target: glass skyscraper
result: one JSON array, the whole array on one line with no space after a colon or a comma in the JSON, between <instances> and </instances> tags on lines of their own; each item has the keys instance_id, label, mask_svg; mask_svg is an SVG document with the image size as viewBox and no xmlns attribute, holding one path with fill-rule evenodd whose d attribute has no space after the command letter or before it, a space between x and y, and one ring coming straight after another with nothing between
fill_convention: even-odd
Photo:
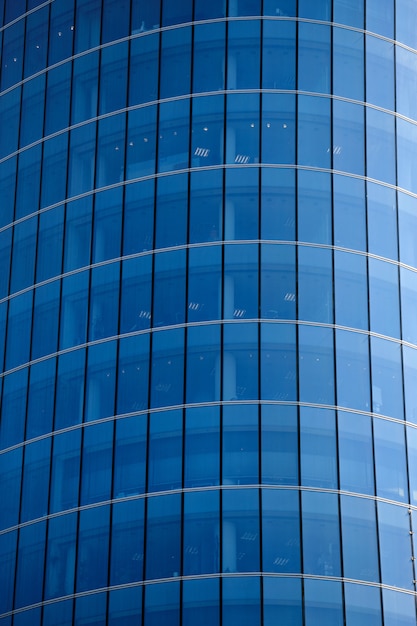
<instances>
[{"instance_id":1,"label":"glass skyscraper","mask_svg":"<svg viewBox=\"0 0 417 626\"><path fill-rule=\"evenodd\" d=\"M416 626L417 438L417 1L409 0L0 0L0 392L0 626Z\"/></svg>"}]
</instances>

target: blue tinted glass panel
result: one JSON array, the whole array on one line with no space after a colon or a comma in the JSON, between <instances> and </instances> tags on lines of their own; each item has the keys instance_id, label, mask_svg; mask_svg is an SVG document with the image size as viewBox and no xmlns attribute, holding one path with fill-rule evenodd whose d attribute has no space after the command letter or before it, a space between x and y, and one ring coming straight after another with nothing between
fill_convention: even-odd
<instances>
[{"instance_id":1,"label":"blue tinted glass panel","mask_svg":"<svg viewBox=\"0 0 417 626\"><path fill-rule=\"evenodd\" d=\"M225 24L219 23L217 24L208 24L196 25L194 29L193 73L193 93L215 91L224 89L225 66ZM215 10L214 4L212 1L209 7L199 10L209 12L211 8ZM198 7L196 6L196 13L198 13Z\"/></svg>"},{"instance_id":2,"label":"blue tinted glass panel","mask_svg":"<svg viewBox=\"0 0 417 626\"><path fill-rule=\"evenodd\" d=\"M218 170L191 172L190 189L190 198L189 239L190 243L217 241L222 238L222 189L223 179L222 172Z\"/></svg>"},{"instance_id":3,"label":"blue tinted glass panel","mask_svg":"<svg viewBox=\"0 0 417 626\"><path fill-rule=\"evenodd\" d=\"M73 513L50 520L48 528L48 535L46 559L45 586L45 599L49 599L67 595L74 593L75 551L74 546L76 541L77 525L77 515Z\"/></svg>"},{"instance_id":4,"label":"blue tinted glass panel","mask_svg":"<svg viewBox=\"0 0 417 626\"><path fill-rule=\"evenodd\" d=\"M347 626L381 626L382 622L381 611L381 601L379 589L368 586L345 583L344 589L346 608L346 622Z\"/></svg>"},{"instance_id":5,"label":"blue tinted glass panel","mask_svg":"<svg viewBox=\"0 0 417 626\"><path fill-rule=\"evenodd\" d=\"M15 584L15 608L19 608L27 605L34 604L42 600L43 573L45 545L46 523L45 521L22 528L19 533L19 549L17 561L17 568Z\"/></svg>"},{"instance_id":6,"label":"blue tinted glass panel","mask_svg":"<svg viewBox=\"0 0 417 626\"><path fill-rule=\"evenodd\" d=\"M152 259L150 255L136 258L125 260L122 267L121 296L120 329L120 333L131 332L148 328L150 324L151 314L150 304L151 290L151 277Z\"/></svg>"},{"instance_id":7,"label":"blue tinted glass panel","mask_svg":"<svg viewBox=\"0 0 417 626\"><path fill-rule=\"evenodd\" d=\"M220 397L220 327L213 325L204 328L200 326L188 329L187 340L186 399L187 403L219 401Z\"/></svg>"},{"instance_id":8,"label":"blue tinted glass panel","mask_svg":"<svg viewBox=\"0 0 417 626\"><path fill-rule=\"evenodd\" d=\"M121 221L122 213L120 208L123 204L123 188L118 188L97 194L95 201L93 241L93 263L117 257L120 255L121 247Z\"/></svg>"},{"instance_id":9,"label":"blue tinted glass panel","mask_svg":"<svg viewBox=\"0 0 417 626\"><path fill-rule=\"evenodd\" d=\"M27 392L23 389L27 386L28 380L28 369L27 368L9 375L4 378L2 405L2 411L0 425L0 441L2 448L6 448L24 440L24 435L26 408L26 398Z\"/></svg>"},{"instance_id":10,"label":"blue tinted glass panel","mask_svg":"<svg viewBox=\"0 0 417 626\"><path fill-rule=\"evenodd\" d=\"M145 335L138 335L124 340L120 340L118 359L118 364L117 413L129 413L147 408L148 402L148 371L149 355L149 336Z\"/></svg>"},{"instance_id":11,"label":"blue tinted glass panel","mask_svg":"<svg viewBox=\"0 0 417 626\"><path fill-rule=\"evenodd\" d=\"M262 105L262 163L272 163L295 164L295 96L287 94L267 94L263 94Z\"/></svg>"},{"instance_id":12,"label":"blue tinted glass panel","mask_svg":"<svg viewBox=\"0 0 417 626\"><path fill-rule=\"evenodd\" d=\"M401 358L401 348L399 344L376 337L371 337L372 388L373 390L373 411L401 419L404 412L403 401L402 365Z\"/></svg>"},{"instance_id":13,"label":"blue tinted glass panel","mask_svg":"<svg viewBox=\"0 0 417 626\"><path fill-rule=\"evenodd\" d=\"M23 50L22 41L24 41L24 34L25 20L19 20L14 24L5 29L4 33L2 57L1 90L5 90L22 79L23 57Z\"/></svg>"},{"instance_id":14,"label":"blue tinted glass panel","mask_svg":"<svg viewBox=\"0 0 417 626\"><path fill-rule=\"evenodd\" d=\"M128 185L125 191L124 226L123 231L123 254L131 254L148 250L153 247L154 205L154 180L147 180L139 183Z\"/></svg>"},{"instance_id":15,"label":"blue tinted glass panel","mask_svg":"<svg viewBox=\"0 0 417 626\"><path fill-rule=\"evenodd\" d=\"M51 473L50 506L50 512L53 513L78 506L80 463L81 435L80 429L55 436L53 444L52 466ZM53 586L53 579L50 584ZM67 548L69 551L69 544Z\"/></svg>"},{"instance_id":16,"label":"blue tinted glass panel","mask_svg":"<svg viewBox=\"0 0 417 626\"><path fill-rule=\"evenodd\" d=\"M40 139L42 135L44 112L45 75L40 76L27 82L23 86L21 120L19 143L21 147L29 144Z\"/></svg>"},{"instance_id":17,"label":"blue tinted glass panel","mask_svg":"<svg viewBox=\"0 0 417 626\"><path fill-rule=\"evenodd\" d=\"M185 299L186 255L184 250L168 252L156 255L154 269L157 279L155 283L153 306L153 326L162 327L177 324L184 322L185 316Z\"/></svg>"},{"instance_id":18,"label":"blue tinted glass panel","mask_svg":"<svg viewBox=\"0 0 417 626\"><path fill-rule=\"evenodd\" d=\"M246 405L224 407L223 412L222 463L222 479L224 484L259 484L258 467L258 410L256 406Z\"/></svg>"},{"instance_id":19,"label":"blue tinted glass panel","mask_svg":"<svg viewBox=\"0 0 417 626\"><path fill-rule=\"evenodd\" d=\"M258 198L259 172L254 169L247 171L242 168L237 169L227 170L226 175L226 189L224 226L225 234L225 239L229 240L236 239L246 240L258 238L258 221L259 217Z\"/></svg>"},{"instance_id":20,"label":"blue tinted glass panel","mask_svg":"<svg viewBox=\"0 0 417 626\"><path fill-rule=\"evenodd\" d=\"M238 578L228 577L223 579L222 583L222 608L223 624L230 623L228 624L238 623L242 626L260 626L260 599L259 578L253 577Z\"/></svg>"},{"instance_id":21,"label":"blue tinted glass panel","mask_svg":"<svg viewBox=\"0 0 417 626\"><path fill-rule=\"evenodd\" d=\"M117 589L109 593L108 620L108 626L119 626L122 620L126 619L136 621L141 620L142 606L142 589L139 587Z\"/></svg>"},{"instance_id":22,"label":"blue tinted glass panel","mask_svg":"<svg viewBox=\"0 0 417 626\"><path fill-rule=\"evenodd\" d=\"M64 278L62 282L61 304L60 340L59 342L60 348L64 348L85 343L87 335L87 316L89 277L89 272L83 272Z\"/></svg>"},{"instance_id":23,"label":"blue tinted glass panel","mask_svg":"<svg viewBox=\"0 0 417 626\"><path fill-rule=\"evenodd\" d=\"M77 53L99 45L100 41L100 32L101 12L102 0L77 0L76 18L77 28L75 32L75 53Z\"/></svg>"},{"instance_id":24,"label":"blue tinted glass panel","mask_svg":"<svg viewBox=\"0 0 417 626\"><path fill-rule=\"evenodd\" d=\"M298 246L298 314L299 318L307 321L332 322L333 316L333 295L332 272L332 254L330 250L317 247ZM304 207L307 209L307 202Z\"/></svg>"},{"instance_id":25,"label":"blue tinted glass panel","mask_svg":"<svg viewBox=\"0 0 417 626\"><path fill-rule=\"evenodd\" d=\"M131 39L130 58L129 104L133 105L156 100L158 96L158 68L159 34L149 36ZM147 10L145 6L142 11L151 10L157 5L152 3ZM138 3L134 3L133 12L138 5ZM140 80L136 79L140 76Z\"/></svg>"},{"instance_id":26,"label":"blue tinted glass panel","mask_svg":"<svg viewBox=\"0 0 417 626\"><path fill-rule=\"evenodd\" d=\"M6 346L6 369L10 369L24 363L29 360L30 341L33 297L33 292L28 292L20 296L11 300L9 305L8 328Z\"/></svg>"},{"instance_id":27,"label":"blue tinted glass panel","mask_svg":"<svg viewBox=\"0 0 417 626\"><path fill-rule=\"evenodd\" d=\"M414 599L411 595L402 594L393 590L385 589L383 591L383 603L384 625L387 626L411 626L415 623L416 617L416 611Z\"/></svg>"},{"instance_id":28,"label":"blue tinted glass panel","mask_svg":"<svg viewBox=\"0 0 417 626\"><path fill-rule=\"evenodd\" d=\"M164 31L162 34L161 45L160 78L160 98L166 98L186 94L190 92L191 69L191 28L187 27ZM173 3L171 7L180 6L181 3Z\"/></svg>"},{"instance_id":29,"label":"blue tinted glass panel","mask_svg":"<svg viewBox=\"0 0 417 626\"><path fill-rule=\"evenodd\" d=\"M365 256L363 256L336 250L334 254L335 300L335 309L336 323L344 326L361 329L368 330L368 297L367 274L367 261Z\"/></svg>"},{"instance_id":30,"label":"blue tinted glass panel","mask_svg":"<svg viewBox=\"0 0 417 626\"><path fill-rule=\"evenodd\" d=\"M396 28L395 36L397 40L415 49L417 48L417 34L413 26L417 17L417 8L413 0L396 0L395 6L396 12L395 14Z\"/></svg>"},{"instance_id":31,"label":"blue tinted glass panel","mask_svg":"<svg viewBox=\"0 0 417 626\"><path fill-rule=\"evenodd\" d=\"M152 351L151 394L151 407L155 407L181 404L183 400L184 383L183 379L184 363L183 347L184 337L184 333L183 329L177 329L169 331L158 332L153 335Z\"/></svg>"},{"instance_id":32,"label":"blue tinted glass panel","mask_svg":"<svg viewBox=\"0 0 417 626\"><path fill-rule=\"evenodd\" d=\"M331 329L311 326L306 326L300 325L298 329L299 331L299 392L301 401L323 404L334 404L334 366L333 343L333 333Z\"/></svg>"},{"instance_id":33,"label":"blue tinted glass panel","mask_svg":"<svg viewBox=\"0 0 417 626\"><path fill-rule=\"evenodd\" d=\"M106 614L107 612L106 593L93 593L95 594L78 597L75 604L75 612L74 621L81 626L86 626L89 624L93 623L97 626L106 626Z\"/></svg>"},{"instance_id":34,"label":"blue tinted glass panel","mask_svg":"<svg viewBox=\"0 0 417 626\"><path fill-rule=\"evenodd\" d=\"M98 91L98 80L99 60L98 51L78 58L74 61L73 70L72 96L71 119L72 123L76 123L94 117L97 113ZM77 34L82 29L77 29ZM96 16L100 13L96 11Z\"/></svg>"},{"instance_id":35,"label":"blue tinted glass panel","mask_svg":"<svg viewBox=\"0 0 417 626\"><path fill-rule=\"evenodd\" d=\"M417 126L401 119L397 119L397 166L398 186L415 193L417 192L417 182L416 182L413 169L411 165L416 157Z\"/></svg>"},{"instance_id":36,"label":"blue tinted glass panel","mask_svg":"<svg viewBox=\"0 0 417 626\"><path fill-rule=\"evenodd\" d=\"M356 333L337 329L336 332L336 359L337 381L337 397L339 405L366 411L370 411L369 350L368 335Z\"/></svg>"},{"instance_id":37,"label":"blue tinted glass panel","mask_svg":"<svg viewBox=\"0 0 417 626\"><path fill-rule=\"evenodd\" d=\"M29 439L46 433L52 430L52 424L54 408L54 395L55 381L56 359L48 359L48 360L32 365L30 371L30 381L28 401L28 409L26 421L26 438Z\"/></svg>"},{"instance_id":38,"label":"blue tinted glass panel","mask_svg":"<svg viewBox=\"0 0 417 626\"><path fill-rule=\"evenodd\" d=\"M52 210L41 214L39 218L38 245L37 251L36 280L39 282L61 273L62 261L63 232L64 230L64 209L62 206Z\"/></svg>"},{"instance_id":39,"label":"blue tinted glass panel","mask_svg":"<svg viewBox=\"0 0 417 626\"><path fill-rule=\"evenodd\" d=\"M304 573L330 576L340 576L340 546L338 501L336 494L304 491L302 495L302 501L303 523L302 523L304 566Z\"/></svg>"},{"instance_id":40,"label":"blue tinted glass panel","mask_svg":"<svg viewBox=\"0 0 417 626\"><path fill-rule=\"evenodd\" d=\"M48 64L51 65L71 56L73 48L74 29L74 0L64 3L53 3L50 8L51 12L50 17L49 40L49 45ZM41 4L40 0L35 0L35 2Z\"/></svg>"},{"instance_id":41,"label":"blue tinted glass panel","mask_svg":"<svg viewBox=\"0 0 417 626\"><path fill-rule=\"evenodd\" d=\"M262 168L261 227L261 237L264 239L275 239L287 241L291 241L295 239L295 172L291 169L278 169Z\"/></svg>"},{"instance_id":42,"label":"blue tinted glass panel","mask_svg":"<svg viewBox=\"0 0 417 626\"><path fill-rule=\"evenodd\" d=\"M98 142L96 172L96 186L102 187L119 182L124 179L124 164L125 128L126 122L124 113L120 115L112 116L100 121L98 125Z\"/></svg>"},{"instance_id":43,"label":"blue tinted glass panel","mask_svg":"<svg viewBox=\"0 0 417 626\"><path fill-rule=\"evenodd\" d=\"M254 94L249 94L243 99L238 95L232 94L227 97L227 116L226 139L226 163L231 164L244 165L259 162L259 96Z\"/></svg>"},{"instance_id":44,"label":"blue tinted glass panel","mask_svg":"<svg viewBox=\"0 0 417 626\"><path fill-rule=\"evenodd\" d=\"M112 264L94 268L91 273L91 291L90 300L89 339L94 340L118 334L118 310L119 288L120 271L118 262Z\"/></svg>"},{"instance_id":45,"label":"blue tinted glass panel","mask_svg":"<svg viewBox=\"0 0 417 626\"><path fill-rule=\"evenodd\" d=\"M219 407L214 406L210 407L200 407L186 410L185 433L184 485L188 487L219 485L220 457L219 412Z\"/></svg>"},{"instance_id":46,"label":"blue tinted glass panel","mask_svg":"<svg viewBox=\"0 0 417 626\"><path fill-rule=\"evenodd\" d=\"M159 248L163 248L182 244L186 242L187 234L187 220L188 178L186 174L176 175L178 176L165 177L158 179L157 194L156 221L155 220L156 238L155 247Z\"/></svg>"},{"instance_id":47,"label":"blue tinted glass panel","mask_svg":"<svg viewBox=\"0 0 417 626\"><path fill-rule=\"evenodd\" d=\"M366 113L367 137L367 175L372 178L381 180L395 185L396 177L395 152L395 118L391 115L368 107Z\"/></svg>"},{"instance_id":48,"label":"blue tinted glass panel","mask_svg":"<svg viewBox=\"0 0 417 626\"><path fill-rule=\"evenodd\" d=\"M181 488L182 482L182 411L152 413L149 420L148 467L148 491L152 492L157 491L166 491Z\"/></svg>"},{"instance_id":49,"label":"blue tinted glass panel","mask_svg":"<svg viewBox=\"0 0 417 626\"><path fill-rule=\"evenodd\" d=\"M83 442L81 492L80 505L109 500L111 491L111 472L112 450L113 425L109 423L104 423L85 429Z\"/></svg>"},{"instance_id":50,"label":"blue tinted glass panel","mask_svg":"<svg viewBox=\"0 0 417 626\"><path fill-rule=\"evenodd\" d=\"M57 384L56 391L56 411L55 428L57 429L76 424L81 422L83 413L84 383L85 350L78 350L60 356L58 362Z\"/></svg>"},{"instance_id":51,"label":"blue tinted glass panel","mask_svg":"<svg viewBox=\"0 0 417 626\"><path fill-rule=\"evenodd\" d=\"M398 256L397 219L396 194L394 190L386 187L369 182L367 182L368 247L369 252L392 259L396 260ZM409 214L405 212L401 214L401 228L408 220ZM408 240L413 239L413 233L406 233L403 231Z\"/></svg>"},{"instance_id":52,"label":"blue tinted glass panel","mask_svg":"<svg viewBox=\"0 0 417 626\"><path fill-rule=\"evenodd\" d=\"M2 121L2 131L0 141L0 157L2 158L16 150L18 146L18 134L20 115L20 104L21 88L16 88L1 97L0 102L0 110Z\"/></svg>"},{"instance_id":53,"label":"blue tinted glass panel","mask_svg":"<svg viewBox=\"0 0 417 626\"><path fill-rule=\"evenodd\" d=\"M224 96L208 96L203 98L195 98L193 101L192 113L193 113L192 125L191 166L196 167L215 165L223 162L223 144Z\"/></svg>"},{"instance_id":54,"label":"blue tinted glass panel","mask_svg":"<svg viewBox=\"0 0 417 626\"><path fill-rule=\"evenodd\" d=\"M231 319L258 318L258 249L257 245L243 244L238 245L226 245L224 253L224 263L223 300L223 314L224 318Z\"/></svg>"},{"instance_id":55,"label":"blue tinted glass panel","mask_svg":"<svg viewBox=\"0 0 417 626\"><path fill-rule=\"evenodd\" d=\"M371 500L346 496L341 496L342 539L343 551L344 577L353 579L379 582L378 552L375 503Z\"/></svg>"},{"instance_id":56,"label":"blue tinted glass panel","mask_svg":"<svg viewBox=\"0 0 417 626\"><path fill-rule=\"evenodd\" d=\"M332 237L332 215L331 178L329 174L325 173L300 170L298 173L298 239L302 241L318 243L331 243ZM314 256L313 252L309 252L306 248L302 248L302 255L309 255ZM316 155L313 159L314 164L318 166L318 159ZM315 144L320 143L317 138L312 138ZM331 257L327 257L326 263L329 263ZM315 256L319 259L321 254L317 253ZM324 264L324 255L321 255L323 260L321 264ZM327 100L321 100L325 102L327 106ZM313 259L311 265L315 265ZM312 125L310 120L308 126ZM320 265L320 260L316 262Z\"/></svg>"},{"instance_id":57,"label":"blue tinted glass panel","mask_svg":"<svg viewBox=\"0 0 417 626\"><path fill-rule=\"evenodd\" d=\"M297 411L295 407L279 405L273 406L264 405L262 409L261 432L262 464L262 484L298 484L298 428Z\"/></svg>"},{"instance_id":58,"label":"blue tinted glass panel","mask_svg":"<svg viewBox=\"0 0 417 626\"><path fill-rule=\"evenodd\" d=\"M367 102L393 110L394 106L394 45L381 39L367 35L365 40L366 44L366 98ZM407 67L403 66L401 60L406 56L406 52L403 48L397 47L397 59L396 81L398 86L397 106L397 110L404 112L401 108L398 98L406 89L415 89L409 82L406 88L405 79L409 72ZM382 5L387 3L381 2L381 13L382 11ZM412 62L410 58L406 60Z\"/></svg>"},{"instance_id":59,"label":"blue tinted glass panel","mask_svg":"<svg viewBox=\"0 0 417 626\"><path fill-rule=\"evenodd\" d=\"M362 106L339 100L334 100L333 105L333 167L338 170L352 173L362 175L364 174L364 114Z\"/></svg>"},{"instance_id":60,"label":"blue tinted glass panel","mask_svg":"<svg viewBox=\"0 0 417 626\"><path fill-rule=\"evenodd\" d=\"M300 22L298 26L298 44L299 48L298 61L298 88L301 90L320 93L330 93L331 68L330 28L324 25L304 23ZM310 0L300 0L299 13L299 17L318 17L318 16L305 14L323 11L324 13L328 13L328 8L329 0L325 0L319 3L311 3Z\"/></svg>"},{"instance_id":61,"label":"blue tinted glass panel","mask_svg":"<svg viewBox=\"0 0 417 626\"><path fill-rule=\"evenodd\" d=\"M219 493L214 491L198 492L186 493L184 499L184 542L183 571L184 575L193 575L218 572L220 567L219 558Z\"/></svg>"},{"instance_id":62,"label":"blue tinted glass panel","mask_svg":"<svg viewBox=\"0 0 417 626\"><path fill-rule=\"evenodd\" d=\"M398 284L399 279L397 266L370 257L369 262L369 284L370 306L370 329L375 332L394 337L400 337L399 303ZM389 316L385 314L389 310Z\"/></svg>"},{"instance_id":63,"label":"blue tinted glass panel","mask_svg":"<svg viewBox=\"0 0 417 626\"><path fill-rule=\"evenodd\" d=\"M111 46L102 50L101 60L100 81L99 114L106 113L124 108L126 106L127 88L127 71L128 43L122 43L120 44ZM122 5L127 3L118 1L116 9L118 14L128 17L128 10ZM114 13L114 5L112 8Z\"/></svg>"},{"instance_id":64,"label":"blue tinted glass panel","mask_svg":"<svg viewBox=\"0 0 417 626\"><path fill-rule=\"evenodd\" d=\"M363 79L364 71L364 41L362 33L343 28L333 28L333 94L359 100L364 100L364 83ZM357 0L349 3L349 10L352 11L352 15L360 16L360 11L354 5L364 0ZM346 6L345 0L338 0L341 2ZM338 21L335 14L334 20ZM346 23L343 19L340 23Z\"/></svg>"},{"instance_id":65,"label":"blue tinted glass panel","mask_svg":"<svg viewBox=\"0 0 417 626\"><path fill-rule=\"evenodd\" d=\"M228 54L227 89L258 89L260 85L260 23L257 21L230 21L228 31Z\"/></svg>"},{"instance_id":66,"label":"blue tinted glass panel","mask_svg":"<svg viewBox=\"0 0 417 626\"><path fill-rule=\"evenodd\" d=\"M189 128L190 104L188 100L181 100L171 102L161 103L159 110L159 137L158 170L161 172L166 172L172 170L182 169L188 167L189 155Z\"/></svg>"},{"instance_id":67,"label":"blue tinted glass panel","mask_svg":"<svg viewBox=\"0 0 417 626\"><path fill-rule=\"evenodd\" d=\"M335 416L334 412L310 407L300 407L300 447L301 469L301 485L333 489L337 488L336 429Z\"/></svg>"},{"instance_id":68,"label":"blue tinted glass panel","mask_svg":"<svg viewBox=\"0 0 417 626\"><path fill-rule=\"evenodd\" d=\"M152 579L165 578L179 575L181 562L180 543L181 527L180 523L181 501L179 494L170 494L148 499L147 516L146 563L146 579Z\"/></svg>"},{"instance_id":69,"label":"blue tinted glass panel","mask_svg":"<svg viewBox=\"0 0 417 626\"><path fill-rule=\"evenodd\" d=\"M150 3L146 0L139 0L133 3L132 10L132 34L135 34L154 29L160 27L160 0Z\"/></svg>"},{"instance_id":70,"label":"blue tinted glass panel","mask_svg":"<svg viewBox=\"0 0 417 626\"><path fill-rule=\"evenodd\" d=\"M257 489L247 489L243 490L222 490L222 513L223 517L222 528L222 571L226 573L243 571L241 572L259 571L260 561L259 530L259 495Z\"/></svg>"},{"instance_id":71,"label":"blue tinted glass panel","mask_svg":"<svg viewBox=\"0 0 417 626\"><path fill-rule=\"evenodd\" d=\"M35 359L57 351L58 335L59 309L59 303L60 285L58 281L54 282L35 289L34 314L32 333L32 347L31 358Z\"/></svg>"},{"instance_id":72,"label":"blue tinted glass panel","mask_svg":"<svg viewBox=\"0 0 417 626\"><path fill-rule=\"evenodd\" d=\"M300 95L298 99L298 138L297 153L298 163L301 165L329 168L331 159L331 152L330 147L331 141L330 137L331 133L330 120L331 119L330 110L331 103L329 99ZM314 176L320 176L316 172Z\"/></svg>"},{"instance_id":73,"label":"blue tinted glass panel","mask_svg":"<svg viewBox=\"0 0 417 626\"><path fill-rule=\"evenodd\" d=\"M38 210L39 206L40 179L41 159L41 146L38 145L26 151L20 153L18 162L15 212L15 219L31 214ZM48 165L46 160L45 166L47 169Z\"/></svg>"},{"instance_id":74,"label":"blue tinted glass panel","mask_svg":"<svg viewBox=\"0 0 417 626\"><path fill-rule=\"evenodd\" d=\"M109 520L110 506L102 506L97 508L81 511L79 518L78 543L76 592L100 588L107 585L109 541ZM88 599L92 598L97 601L101 595L94 594L93 596L87 596L83 599ZM94 619L93 623L98 624L102 623L101 621Z\"/></svg>"},{"instance_id":75,"label":"blue tinted glass panel","mask_svg":"<svg viewBox=\"0 0 417 626\"><path fill-rule=\"evenodd\" d=\"M114 415L114 400L116 369L116 342L104 342L90 347L88 351L88 358L86 384L85 412L85 421L91 421Z\"/></svg>"},{"instance_id":76,"label":"blue tinted glass panel","mask_svg":"<svg viewBox=\"0 0 417 626\"><path fill-rule=\"evenodd\" d=\"M296 338L296 333L294 325L284 324L271 324L264 323L261 327L261 395L263 400L276 400L291 401L296 399L297 391Z\"/></svg>"},{"instance_id":77,"label":"blue tinted glass panel","mask_svg":"<svg viewBox=\"0 0 417 626\"><path fill-rule=\"evenodd\" d=\"M147 428L147 415L142 415L118 420L116 424L116 429L114 453L114 461L113 494L116 498L143 493L145 486L146 458Z\"/></svg>"},{"instance_id":78,"label":"blue tinted glass panel","mask_svg":"<svg viewBox=\"0 0 417 626\"><path fill-rule=\"evenodd\" d=\"M180 626L180 586L179 582L173 582L155 585L145 586L144 626L160 626L160 624L166 624L170 626Z\"/></svg>"},{"instance_id":79,"label":"blue tinted glass panel","mask_svg":"<svg viewBox=\"0 0 417 626\"><path fill-rule=\"evenodd\" d=\"M386 498L406 502L408 498L405 442L404 435L405 435L404 428L401 424L393 423L384 420L374 419L375 454L376 478L377 495Z\"/></svg>"},{"instance_id":80,"label":"blue tinted glass panel","mask_svg":"<svg viewBox=\"0 0 417 626\"><path fill-rule=\"evenodd\" d=\"M91 124L75 129L71 131L70 142L69 169L68 178L68 191L69 195L77 195L88 191L94 188L96 128L96 123Z\"/></svg>"},{"instance_id":81,"label":"blue tinted glass panel","mask_svg":"<svg viewBox=\"0 0 417 626\"><path fill-rule=\"evenodd\" d=\"M366 0L366 29L378 33L391 38L394 36L394 4L393 0L370 0ZM411 4L406 0L405 3ZM400 2L404 4L403 0Z\"/></svg>"},{"instance_id":82,"label":"blue tinted glass panel","mask_svg":"<svg viewBox=\"0 0 417 626\"><path fill-rule=\"evenodd\" d=\"M66 210L65 237L64 248L64 271L67 271L90 264L91 237L92 223L92 197L87 197L76 201L68 203Z\"/></svg>"},{"instance_id":83,"label":"blue tinted glass panel","mask_svg":"<svg viewBox=\"0 0 417 626\"><path fill-rule=\"evenodd\" d=\"M300 558L299 496L298 491L262 489L262 523L263 545L263 560L262 565L263 571L282 573L287 572L300 573Z\"/></svg>"},{"instance_id":84,"label":"blue tinted glass panel","mask_svg":"<svg viewBox=\"0 0 417 626\"><path fill-rule=\"evenodd\" d=\"M202 579L200 580L191 580L183 582L182 611L182 624L185 626L192 626L197 623L201 626L219 626L220 622L219 580Z\"/></svg>"},{"instance_id":85,"label":"blue tinted glass panel","mask_svg":"<svg viewBox=\"0 0 417 626\"><path fill-rule=\"evenodd\" d=\"M0 610L4 613L12 610L13 606L14 579L17 537L17 531L0 536L0 579L2 587L2 593L0 601Z\"/></svg>"},{"instance_id":86,"label":"blue tinted glass panel","mask_svg":"<svg viewBox=\"0 0 417 626\"><path fill-rule=\"evenodd\" d=\"M295 62L295 49L296 23L288 21L275 21L265 20L263 24L263 57L262 80L262 87L272 89L294 89L296 72ZM276 6L274 11L272 7L264 7L264 14L280 15L283 13L276 13L276 11L285 11L285 7L282 9L278 8L284 3L274 0L270 3Z\"/></svg>"},{"instance_id":87,"label":"blue tinted glass panel","mask_svg":"<svg viewBox=\"0 0 417 626\"><path fill-rule=\"evenodd\" d=\"M261 247L261 317L271 319L296 319L296 299L295 250L294 246L263 244Z\"/></svg>"},{"instance_id":88,"label":"blue tinted glass panel","mask_svg":"<svg viewBox=\"0 0 417 626\"><path fill-rule=\"evenodd\" d=\"M130 4L130 0L104 0L102 7L102 26L101 41L104 43L124 37L129 34Z\"/></svg>"},{"instance_id":89,"label":"blue tinted glass panel","mask_svg":"<svg viewBox=\"0 0 417 626\"><path fill-rule=\"evenodd\" d=\"M256 399L258 396L258 330L256 324L229 324L224 326L224 332L223 373L223 383L222 388L224 400L241 400Z\"/></svg>"},{"instance_id":90,"label":"blue tinted glass panel","mask_svg":"<svg viewBox=\"0 0 417 626\"><path fill-rule=\"evenodd\" d=\"M226 0L212 0L209 5L205 0L195 0L194 5L194 19L197 20L207 19L225 16L225 10Z\"/></svg>"},{"instance_id":91,"label":"blue tinted glass panel","mask_svg":"<svg viewBox=\"0 0 417 626\"><path fill-rule=\"evenodd\" d=\"M338 412L338 437L340 488L348 491L371 494L374 494L374 475L373 448L371 422L369 417L357 415L354 421L351 413Z\"/></svg>"},{"instance_id":92,"label":"blue tinted glass panel","mask_svg":"<svg viewBox=\"0 0 417 626\"><path fill-rule=\"evenodd\" d=\"M0 485L2 492L2 515L0 525L1 529L13 526L18 523L20 500L20 493L22 466L22 447L15 450L1 455L0 460ZM6 581L4 578L4 572L9 565L13 567L9 560L11 556L5 557L5 551L8 552L8 544L12 547L17 538L12 535L2 535L0 541L2 544L1 550L5 560L1 559L0 562L4 564L5 568L0 576L4 585L5 594L0 601L0 605L3 611L10 610L2 607L8 604L10 596L9 593L13 586L12 582L13 578ZM15 545L12 550L15 551Z\"/></svg>"},{"instance_id":93,"label":"blue tinted glass panel","mask_svg":"<svg viewBox=\"0 0 417 626\"><path fill-rule=\"evenodd\" d=\"M366 250L366 233L365 192L365 185L362 180L349 177L333 175L333 193L334 244L340 246L360 250ZM369 186L368 188L368 212L369 210ZM383 239L385 240L388 235L387 232ZM384 187L384 191L390 191Z\"/></svg>"},{"instance_id":94,"label":"blue tinted glass panel","mask_svg":"<svg viewBox=\"0 0 417 626\"><path fill-rule=\"evenodd\" d=\"M314 626L319 623L322 626L342 626L344 622L342 603L342 588L341 583L333 581L310 580L306 580L304 584L305 620L306 626Z\"/></svg>"},{"instance_id":95,"label":"blue tinted glass panel","mask_svg":"<svg viewBox=\"0 0 417 626\"><path fill-rule=\"evenodd\" d=\"M206 246L201 248L192 248L189 250L188 263L188 299L187 310L188 322L219 319L221 315L221 249L219 246L211 247Z\"/></svg>"},{"instance_id":96,"label":"blue tinted glass panel","mask_svg":"<svg viewBox=\"0 0 417 626\"><path fill-rule=\"evenodd\" d=\"M413 589L413 584L412 563L410 559L411 542L409 513L406 508L397 506L379 501L378 506L379 538L380 544L381 568L381 582L386 584L409 589Z\"/></svg>"},{"instance_id":97,"label":"blue tinted glass panel","mask_svg":"<svg viewBox=\"0 0 417 626\"><path fill-rule=\"evenodd\" d=\"M265 626L274 626L278 623L287 623L293 626L302 626L302 620L301 581L297 579L269 577L265 576L263 579L263 617Z\"/></svg>"},{"instance_id":98,"label":"blue tinted glass panel","mask_svg":"<svg viewBox=\"0 0 417 626\"><path fill-rule=\"evenodd\" d=\"M110 560L110 584L115 585L127 583L143 579L143 559L144 555L143 542L144 512L144 500L132 500L113 504L112 519L111 553Z\"/></svg>"}]
</instances>

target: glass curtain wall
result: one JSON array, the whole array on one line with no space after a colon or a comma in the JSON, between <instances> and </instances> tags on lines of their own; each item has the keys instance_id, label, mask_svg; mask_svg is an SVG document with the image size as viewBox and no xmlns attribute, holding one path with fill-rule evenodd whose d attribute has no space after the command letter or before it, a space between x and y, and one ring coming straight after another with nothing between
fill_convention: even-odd
<instances>
[{"instance_id":1,"label":"glass curtain wall","mask_svg":"<svg viewBox=\"0 0 417 626\"><path fill-rule=\"evenodd\" d=\"M0 396L0 626L195 626L275 626L415 626L417 497L417 57L417 4L410 0L11 0L0 0Z\"/></svg>"}]
</instances>

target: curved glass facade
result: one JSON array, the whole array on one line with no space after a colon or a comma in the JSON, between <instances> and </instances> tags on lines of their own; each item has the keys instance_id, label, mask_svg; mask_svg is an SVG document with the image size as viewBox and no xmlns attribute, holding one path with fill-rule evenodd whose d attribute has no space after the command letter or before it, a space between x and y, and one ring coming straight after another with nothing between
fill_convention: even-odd
<instances>
[{"instance_id":1,"label":"curved glass facade","mask_svg":"<svg viewBox=\"0 0 417 626\"><path fill-rule=\"evenodd\" d=\"M417 626L414 530L417 514L417 2L407 0L0 0L1 73L0 78L0 394L0 626L160 626L274 626Z\"/></svg>"}]
</instances>

